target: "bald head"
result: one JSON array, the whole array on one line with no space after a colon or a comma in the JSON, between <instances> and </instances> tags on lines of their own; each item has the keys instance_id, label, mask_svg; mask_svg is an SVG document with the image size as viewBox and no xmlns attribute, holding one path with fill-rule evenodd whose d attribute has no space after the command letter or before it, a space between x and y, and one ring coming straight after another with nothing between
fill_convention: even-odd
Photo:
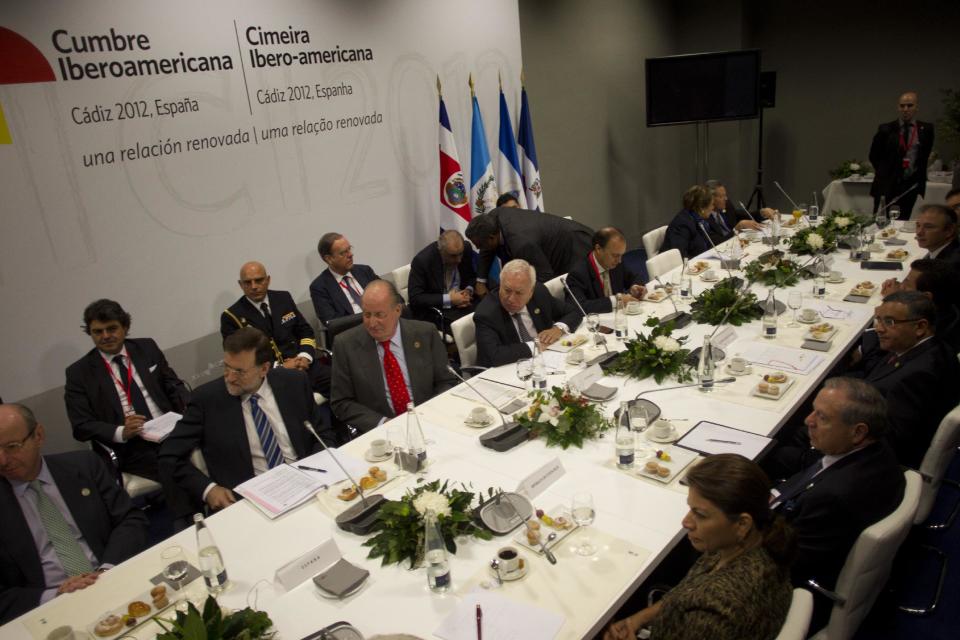
<instances>
[{"instance_id":1,"label":"bald head","mask_svg":"<svg viewBox=\"0 0 960 640\"><path fill-rule=\"evenodd\" d=\"M1 404L0 409L0 476L12 481L28 482L36 478L41 468L41 446L44 440L43 426L38 424L33 414L27 407L17 404Z\"/></svg>"},{"instance_id":2,"label":"bald head","mask_svg":"<svg viewBox=\"0 0 960 640\"><path fill-rule=\"evenodd\" d=\"M365 287L361 302L363 324L369 335L377 342L382 342L390 340L396 332L402 309L403 300L392 283L382 280L375 280Z\"/></svg>"},{"instance_id":3,"label":"bald head","mask_svg":"<svg viewBox=\"0 0 960 640\"><path fill-rule=\"evenodd\" d=\"M251 261L244 264L240 270L239 283L246 297L258 304L264 300L267 294L270 282L270 278L264 265L258 262Z\"/></svg>"},{"instance_id":4,"label":"bald head","mask_svg":"<svg viewBox=\"0 0 960 640\"><path fill-rule=\"evenodd\" d=\"M459 231L451 229L443 232L440 236L438 242L438 246L444 266L455 266L459 264L464 254L464 240Z\"/></svg>"},{"instance_id":5,"label":"bald head","mask_svg":"<svg viewBox=\"0 0 960 640\"><path fill-rule=\"evenodd\" d=\"M918 96L916 92L910 91L904 93L899 97L898 104L898 110L900 115L900 119L904 122L911 122L915 117L918 110Z\"/></svg>"}]
</instances>

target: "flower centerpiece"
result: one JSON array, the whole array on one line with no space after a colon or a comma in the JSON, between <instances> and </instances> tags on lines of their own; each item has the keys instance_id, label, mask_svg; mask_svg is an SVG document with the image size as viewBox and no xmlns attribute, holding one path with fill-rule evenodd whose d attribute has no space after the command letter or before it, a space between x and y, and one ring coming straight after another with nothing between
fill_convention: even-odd
<instances>
[{"instance_id":1,"label":"flower centerpiece","mask_svg":"<svg viewBox=\"0 0 960 640\"><path fill-rule=\"evenodd\" d=\"M690 350L681 347L688 340L687 336L676 338L672 337L674 325L672 321L661 325L657 318L650 317L645 324L653 329L648 336L636 331L636 338L626 342L626 350L621 353L608 369L609 373L620 374L637 379L644 379L652 375L659 385L667 378L673 376L681 383L692 379L690 367L685 362Z\"/></svg>"},{"instance_id":2,"label":"flower centerpiece","mask_svg":"<svg viewBox=\"0 0 960 640\"><path fill-rule=\"evenodd\" d=\"M741 279L728 277L717 283L713 288L705 290L696 298L691 307L693 317L696 322L718 325L726 318L728 323L734 326L739 326L744 323L762 317L763 311L755 294L749 291L740 291Z\"/></svg>"},{"instance_id":3,"label":"flower centerpiece","mask_svg":"<svg viewBox=\"0 0 960 640\"><path fill-rule=\"evenodd\" d=\"M273 623L266 612L251 610L250 606L225 616L214 596L208 596L201 613L192 602L188 603L187 612L176 611L176 619L156 618L157 624L164 630L157 635L156 640L268 640L274 636Z\"/></svg>"},{"instance_id":4,"label":"flower centerpiece","mask_svg":"<svg viewBox=\"0 0 960 640\"><path fill-rule=\"evenodd\" d=\"M472 520L472 510L475 494L464 487L460 489L451 488L448 481L435 480L408 492L399 500L388 500L380 507L374 529L376 535L364 542L364 546L371 547L367 558L382 558L381 565L400 563L404 560L409 560L411 570L420 565L424 557L424 517L429 510L435 513L448 551L456 554L457 547L455 539L459 536L471 536L485 540L491 539L492 534Z\"/></svg>"},{"instance_id":5,"label":"flower centerpiece","mask_svg":"<svg viewBox=\"0 0 960 640\"><path fill-rule=\"evenodd\" d=\"M872 221L871 216L852 211L834 210L825 216L818 229L831 232L836 236L846 235L855 232L856 227L861 227L869 225Z\"/></svg>"},{"instance_id":6,"label":"flower centerpiece","mask_svg":"<svg viewBox=\"0 0 960 640\"><path fill-rule=\"evenodd\" d=\"M869 162L862 162L856 159L852 159L843 162L836 168L829 172L832 179L844 179L853 176L864 176L872 172L873 169Z\"/></svg>"},{"instance_id":7,"label":"flower centerpiece","mask_svg":"<svg viewBox=\"0 0 960 640\"><path fill-rule=\"evenodd\" d=\"M831 227L822 224L816 227L807 227L796 232L788 241L788 250L795 255L811 255L833 251L837 247L836 236Z\"/></svg>"},{"instance_id":8,"label":"flower centerpiece","mask_svg":"<svg viewBox=\"0 0 960 640\"><path fill-rule=\"evenodd\" d=\"M807 269L801 269L799 264L793 260L785 258L783 253L779 251L771 251L761 256L747 265L745 269L746 278L752 283L759 282L765 286L788 287L798 283L800 278L809 278L813 276Z\"/></svg>"},{"instance_id":9,"label":"flower centerpiece","mask_svg":"<svg viewBox=\"0 0 960 640\"><path fill-rule=\"evenodd\" d=\"M514 416L518 423L528 428L533 436L544 436L547 446L559 446L566 449L573 445L581 449L585 441L596 438L612 426L600 410L585 397L566 388L555 386L548 391L538 390L531 392L532 402L528 408Z\"/></svg>"}]
</instances>

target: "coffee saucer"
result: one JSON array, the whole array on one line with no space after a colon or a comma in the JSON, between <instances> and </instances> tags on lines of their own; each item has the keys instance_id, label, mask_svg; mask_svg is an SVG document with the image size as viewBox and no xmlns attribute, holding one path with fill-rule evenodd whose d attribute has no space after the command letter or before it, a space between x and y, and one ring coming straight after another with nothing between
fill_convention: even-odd
<instances>
[{"instance_id":1,"label":"coffee saucer","mask_svg":"<svg viewBox=\"0 0 960 640\"><path fill-rule=\"evenodd\" d=\"M380 456L376 456L371 449L367 449L364 454L364 459L369 462L381 462L387 460L393 456L394 452L391 450L386 452Z\"/></svg>"},{"instance_id":2,"label":"coffee saucer","mask_svg":"<svg viewBox=\"0 0 960 640\"><path fill-rule=\"evenodd\" d=\"M842 283L846 281L846 278L842 277L838 279L828 279L825 281L829 284L837 284Z\"/></svg>"},{"instance_id":3,"label":"coffee saucer","mask_svg":"<svg viewBox=\"0 0 960 640\"><path fill-rule=\"evenodd\" d=\"M813 319L807 320L803 318L798 315L797 321L803 324L808 324L810 325L815 324L820 321L820 314L818 313Z\"/></svg>"},{"instance_id":4,"label":"coffee saucer","mask_svg":"<svg viewBox=\"0 0 960 640\"><path fill-rule=\"evenodd\" d=\"M486 420L480 421L475 421L469 418L465 419L463 424L468 427L476 429L480 429L488 427L493 424L493 420L490 416Z\"/></svg>"},{"instance_id":5,"label":"coffee saucer","mask_svg":"<svg viewBox=\"0 0 960 640\"><path fill-rule=\"evenodd\" d=\"M651 432L648 430L644 432L648 440L654 442L658 443L665 444L671 443L678 439L677 431L675 426L671 425L670 431L669 435L663 438L658 438Z\"/></svg>"},{"instance_id":6,"label":"coffee saucer","mask_svg":"<svg viewBox=\"0 0 960 640\"><path fill-rule=\"evenodd\" d=\"M519 563L518 568L511 572L500 571L500 578L505 582L510 582L519 580L526 576L529 570L529 564L521 553L519 556ZM495 576L497 575L497 571L493 567L489 567L490 573Z\"/></svg>"},{"instance_id":7,"label":"coffee saucer","mask_svg":"<svg viewBox=\"0 0 960 640\"><path fill-rule=\"evenodd\" d=\"M710 283L717 282L721 279L720 278L719 275L716 275L712 278L707 278L705 272L704 274L700 276L701 281Z\"/></svg>"},{"instance_id":8,"label":"coffee saucer","mask_svg":"<svg viewBox=\"0 0 960 640\"><path fill-rule=\"evenodd\" d=\"M725 368L726 372L734 376L741 376L748 375L752 373L752 366L748 365L742 370L738 372L735 370L728 364Z\"/></svg>"}]
</instances>

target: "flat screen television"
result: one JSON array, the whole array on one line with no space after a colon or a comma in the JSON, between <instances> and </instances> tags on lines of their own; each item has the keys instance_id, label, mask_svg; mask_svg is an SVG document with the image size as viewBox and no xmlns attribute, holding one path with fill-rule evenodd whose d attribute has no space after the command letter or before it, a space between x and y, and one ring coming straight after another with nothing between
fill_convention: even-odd
<instances>
[{"instance_id":1,"label":"flat screen television","mask_svg":"<svg viewBox=\"0 0 960 640\"><path fill-rule=\"evenodd\" d=\"M683 55L646 59L647 127L692 123L700 121L716 121L755 118L760 114L760 50L741 50Z\"/></svg>"}]
</instances>

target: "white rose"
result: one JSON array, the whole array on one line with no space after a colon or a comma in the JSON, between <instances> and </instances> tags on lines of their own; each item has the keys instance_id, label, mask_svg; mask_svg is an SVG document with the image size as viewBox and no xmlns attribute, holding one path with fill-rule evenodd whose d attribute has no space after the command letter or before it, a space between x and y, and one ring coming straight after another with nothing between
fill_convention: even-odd
<instances>
[{"instance_id":1,"label":"white rose","mask_svg":"<svg viewBox=\"0 0 960 640\"><path fill-rule=\"evenodd\" d=\"M855 162L851 162L849 165L849 169L853 171L859 171L861 168L860 164L859 164Z\"/></svg>"},{"instance_id":2,"label":"white rose","mask_svg":"<svg viewBox=\"0 0 960 640\"><path fill-rule=\"evenodd\" d=\"M823 248L824 244L824 238L820 235L816 233L810 233L808 236L806 241L808 246L814 249L819 249Z\"/></svg>"},{"instance_id":3,"label":"white rose","mask_svg":"<svg viewBox=\"0 0 960 640\"><path fill-rule=\"evenodd\" d=\"M670 353L678 351L681 345L674 339L667 336L659 336L654 339L654 344L659 350Z\"/></svg>"},{"instance_id":4,"label":"white rose","mask_svg":"<svg viewBox=\"0 0 960 640\"><path fill-rule=\"evenodd\" d=\"M837 216L839 217L834 218L833 222L836 227L840 228L844 228L850 224L850 219L842 216Z\"/></svg>"},{"instance_id":5,"label":"white rose","mask_svg":"<svg viewBox=\"0 0 960 640\"><path fill-rule=\"evenodd\" d=\"M450 516L451 510L448 499L442 494L435 492L424 491L413 500L413 505L417 512L424 516L430 509L438 516Z\"/></svg>"}]
</instances>

